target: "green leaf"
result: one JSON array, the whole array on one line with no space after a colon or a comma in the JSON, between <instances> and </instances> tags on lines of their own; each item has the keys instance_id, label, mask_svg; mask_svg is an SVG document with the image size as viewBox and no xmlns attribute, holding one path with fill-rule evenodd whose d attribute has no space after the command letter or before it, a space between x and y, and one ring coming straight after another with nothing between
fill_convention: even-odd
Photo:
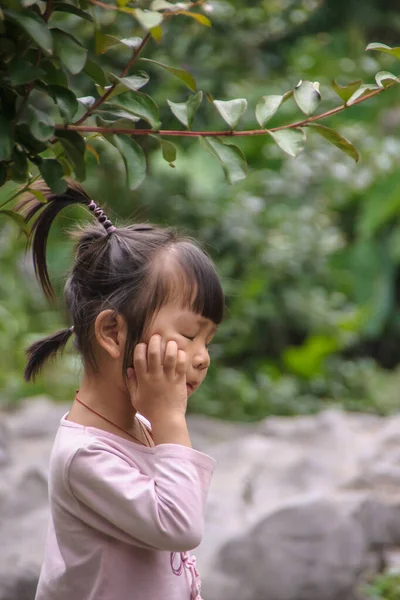
<instances>
[{"instance_id":1,"label":"green leaf","mask_svg":"<svg viewBox=\"0 0 400 600\"><path fill-rule=\"evenodd\" d=\"M150 79L148 74L143 71L142 71L130 76L121 78L111 73L107 74L111 83L117 83L117 84L112 92L107 98L111 98L124 92L129 91L136 91L140 89L146 85Z\"/></svg>"},{"instance_id":2,"label":"green leaf","mask_svg":"<svg viewBox=\"0 0 400 600\"><path fill-rule=\"evenodd\" d=\"M81 135L78 132L65 130L57 130L56 135L74 169L76 176L79 181L84 181L86 177L86 172L85 155L86 147L85 142Z\"/></svg>"},{"instance_id":3,"label":"green leaf","mask_svg":"<svg viewBox=\"0 0 400 600\"><path fill-rule=\"evenodd\" d=\"M87 56L87 51L75 37L59 29L52 29L56 55L57 54L61 61L70 72L73 75L80 73L83 69L85 65Z\"/></svg>"},{"instance_id":4,"label":"green leaf","mask_svg":"<svg viewBox=\"0 0 400 600\"><path fill-rule=\"evenodd\" d=\"M51 34L44 20L31 10L25 10L19 13L9 10L5 10L4 13L12 21L22 28L29 36L46 54L51 55L53 50L53 43Z\"/></svg>"},{"instance_id":5,"label":"green leaf","mask_svg":"<svg viewBox=\"0 0 400 600\"><path fill-rule=\"evenodd\" d=\"M30 64L27 60L17 56L16 56L8 63L7 74L7 79L13 86L24 85L33 81L43 76L45 73L43 69L34 65Z\"/></svg>"},{"instance_id":6,"label":"green leaf","mask_svg":"<svg viewBox=\"0 0 400 600\"><path fill-rule=\"evenodd\" d=\"M155 0L151 3L151 7L150 7L152 11L159 11L164 10L175 11L177 7L173 4L165 0ZM185 9L187 6L186 4Z\"/></svg>"},{"instance_id":7,"label":"green leaf","mask_svg":"<svg viewBox=\"0 0 400 600\"><path fill-rule=\"evenodd\" d=\"M243 98L239 98L228 101L213 100L213 102L221 116L231 129L234 129L238 123L241 117L247 109L247 100Z\"/></svg>"},{"instance_id":8,"label":"green leaf","mask_svg":"<svg viewBox=\"0 0 400 600\"><path fill-rule=\"evenodd\" d=\"M378 86L382 88L383 87L387 87L393 83L400 83L400 79L398 77L391 73L386 71L380 71L375 75L375 79Z\"/></svg>"},{"instance_id":9,"label":"green leaf","mask_svg":"<svg viewBox=\"0 0 400 600\"><path fill-rule=\"evenodd\" d=\"M65 123L71 122L78 109L78 103L77 99L75 95L72 91L65 87L57 85L49 85L48 90L50 94L58 106Z\"/></svg>"},{"instance_id":10,"label":"green leaf","mask_svg":"<svg viewBox=\"0 0 400 600\"><path fill-rule=\"evenodd\" d=\"M177 149L175 145L169 141L161 139L160 141L162 152L163 157L172 167L176 159L177 153Z\"/></svg>"},{"instance_id":11,"label":"green leaf","mask_svg":"<svg viewBox=\"0 0 400 600\"><path fill-rule=\"evenodd\" d=\"M47 159L43 159L39 165L39 169L42 176L45 181L54 193L61 193L65 192L68 186L67 182L63 179L64 173L62 165L55 159L49 158Z\"/></svg>"},{"instance_id":12,"label":"green leaf","mask_svg":"<svg viewBox=\"0 0 400 600\"><path fill-rule=\"evenodd\" d=\"M108 106L120 108L145 120L149 123L154 130L159 130L161 123L159 117L159 110L157 105L151 97L139 92L127 92L120 95L116 98L114 103L103 105L104 108Z\"/></svg>"},{"instance_id":13,"label":"green leaf","mask_svg":"<svg viewBox=\"0 0 400 600\"><path fill-rule=\"evenodd\" d=\"M103 87L108 86L108 81L104 72L102 68L94 61L88 58L86 62L85 66L83 70L94 82Z\"/></svg>"},{"instance_id":14,"label":"green leaf","mask_svg":"<svg viewBox=\"0 0 400 600\"><path fill-rule=\"evenodd\" d=\"M63 168L64 176L67 177L71 177L73 174L73 168L70 162L65 156L61 155L62 156L58 156L58 160L62 166Z\"/></svg>"},{"instance_id":15,"label":"green leaf","mask_svg":"<svg viewBox=\"0 0 400 600\"><path fill-rule=\"evenodd\" d=\"M178 14L182 14L195 20L199 23L204 26L211 27L212 25L211 21L205 15L184 10L180 10L179 9Z\"/></svg>"},{"instance_id":16,"label":"green leaf","mask_svg":"<svg viewBox=\"0 0 400 600\"><path fill-rule=\"evenodd\" d=\"M96 30L95 35L95 54L102 54L106 52L112 47L121 43L121 40L117 37L106 34L101 33L100 31Z\"/></svg>"},{"instance_id":17,"label":"green leaf","mask_svg":"<svg viewBox=\"0 0 400 600\"><path fill-rule=\"evenodd\" d=\"M282 97L282 103L284 103L288 100L294 96L294 91L292 90L288 90L290 91L285 92Z\"/></svg>"},{"instance_id":18,"label":"green leaf","mask_svg":"<svg viewBox=\"0 0 400 600\"><path fill-rule=\"evenodd\" d=\"M328 127L318 124L310 124L307 126L311 128L316 132L345 153L355 160L355 162L358 162L360 157L358 152L354 145L336 131Z\"/></svg>"},{"instance_id":19,"label":"green leaf","mask_svg":"<svg viewBox=\"0 0 400 600\"><path fill-rule=\"evenodd\" d=\"M35 196L38 201L44 204L48 203L47 202L47 199L45 195L39 190L31 188L28 188L27 191L34 196Z\"/></svg>"},{"instance_id":20,"label":"green leaf","mask_svg":"<svg viewBox=\"0 0 400 600\"><path fill-rule=\"evenodd\" d=\"M188 99L185 103L175 103L169 100L167 100L168 103L172 112L179 121L186 127L190 129L196 113L202 101L203 93L199 91Z\"/></svg>"},{"instance_id":21,"label":"green leaf","mask_svg":"<svg viewBox=\"0 0 400 600\"><path fill-rule=\"evenodd\" d=\"M270 95L261 97L258 102L256 108L256 118L261 127L264 127L267 122L271 119L278 110L282 103L283 99L283 95Z\"/></svg>"},{"instance_id":22,"label":"green leaf","mask_svg":"<svg viewBox=\"0 0 400 600\"><path fill-rule=\"evenodd\" d=\"M306 135L303 129L299 128L295 128L293 129L287 129L276 131L268 131L274 140L281 149L288 154L293 157L297 157L301 153L304 148L306 140Z\"/></svg>"},{"instance_id":23,"label":"green leaf","mask_svg":"<svg viewBox=\"0 0 400 600\"><path fill-rule=\"evenodd\" d=\"M57 2L54 6L53 12L64 12L72 14L88 21L93 22L94 20L92 16L87 12L71 4L63 2Z\"/></svg>"},{"instance_id":24,"label":"green leaf","mask_svg":"<svg viewBox=\"0 0 400 600\"><path fill-rule=\"evenodd\" d=\"M297 104L304 114L305 113L307 116L311 116L317 109L321 101L321 95L319 91L319 82L304 81L300 80L294 90L294 97Z\"/></svg>"},{"instance_id":25,"label":"green leaf","mask_svg":"<svg viewBox=\"0 0 400 600\"><path fill-rule=\"evenodd\" d=\"M100 157L98 153L91 144L86 143L86 147L87 153L89 153L93 155L94 156L97 163L98 164L100 164Z\"/></svg>"},{"instance_id":26,"label":"green leaf","mask_svg":"<svg viewBox=\"0 0 400 600\"><path fill-rule=\"evenodd\" d=\"M105 126L111 125L117 119L125 120L130 122L133 128L134 124L140 120L140 118L127 111L122 110L117 107L113 108L114 105L110 104L111 105L101 105L107 108L109 107L109 110L96 109L94 112L99 115L103 115L101 120L108 125Z\"/></svg>"},{"instance_id":27,"label":"green leaf","mask_svg":"<svg viewBox=\"0 0 400 600\"><path fill-rule=\"evenodd\" d=\"M40 141L33 136L29 129L29 126L27 122L19 123L16 128L16 141L22 145L27 149L34 154L38 154L46 150L49 144L41 141ZM0 147L1 145L1 135L0 137Z\"/></svg>"},{"instance_id":28,"label":"green leaf","mask_svg":"<svg viewBox=\"0 0 400 600\"><path fill-rule=\"evenodd\" d=\"M393 48L384 44L380 43L370 43L366 48L367 51L372 50L374 50L382 52L387 53L396 57L396 58L400 58L400 47L395 47Z\"/></svg>"},{"instance_id":29,"label":"green leaf","mask_svg":"<svg viewBox=\"0 0 400 600\"><path fill-rule=\"evenodd\" d=\"M100 127L111 127L120 129L129 130L135 129L135 121L132 119L140 120L140 119L129 114L129 118L122 118L115 120L115 117L111 120L102 117L98 115L96 117L96 125Z\"/></svg>"},{"instance_id":30,"label":"green leaf","mask_svg":"<svg viewBox=\"0 0 400 600\"><path fill-rule=\"evenodd\" d=\"M120 43L130 48L134 49L139 47L142 42L142 38L136 36L136 37L125 38L119 39Z\"/></svg>"},{"instance_id":31,"label":"green leaf","mask_svg":"<svg viewBox=\"0 0 400 600\"><path fill-rule=\"evenodd\" d=\"M0 210L0 214L1 214L5 215L13 220L27 237L29 236L30 232L29 228L22 215L13 211L9 210Z\"/></svg>"},{"instance_id":32,"label":"green leaf","mask_svg":"<svg viewBox=\"0 0 400 600\"><path fill-rule=\"evenodd\" d=\"M61 65L56 67L49 58L48 60L42 61L40 66L43 68L46 74L45 76L45 80L47 84L51 84L60 85L66 87L68 86L68 81L65 70Z\"/></svg>"},{"instance_id":33,"label":"green leaf","mask_svg":"<svg viewBox=\"0 0 400 600\"><path fill-rule=\"evenodd\" d=\"M172 67L163 63L150 59L146 58L142 58L139 60L146 62L154 64L162 68L172 74L185 83L186 86L192 91L196 91L196 83L192 75L187 71L183 69L179 68Z\"/></svg>"},{"instance_id":34,"label":"green leaf","mask_svg":"<svg viewBox=\"0 0 400 600\"><path fill-rule=\"evenodd\" d=\"M234 184L246 178L247 174L247 166L246 159L242 151L236 146L223 143L219 138L207 137L200 137L200 141L204 148L215 157L217 157L223 168L228 181L232 184Z\"/></svg>"},{"instance_id":35,"label":"green leaf","mask_svg":"<svg viewBox=\"0 0 400 600\"><path fill-rule=\"evenodd\" d=\"M32 135L38 140L43 142L49 140L54 133L55 122L50 115L34 105L31 104L27 106L26 115L26 119Z\"/></svg>"},{"instance_id":36,"label":"green leaf","mask_svg":"<svg viewBox=\"0 0 400 600\"><path fill-rule=\"evenodd\" d=\"M135 17L143 28L149 31L150 30L160 25L163 21L163 16L158 12L146 10L139 9L135 9L134 12Z\"/></svg>"},{"instance_id":37,"label":"green leaf","mask_svg":"<svg viewBox=\"0 0 400 600\"><path fill-rule=\"evenodd\" d=\"M112 138L112 142L120 152L125 164L128 189L133 190L138 188L146 176L146 161L144 153L141 147L130 137L126 135L113 135Z\"/></svg>"},{"instance_id":38,"label":"green leaf","mask_svg":"<svg viewBox=\"0 0 400 600\"><path fill-rule=\"evenodd\" d=\"M84 96L86 97L81 97L77 98L78 101L86 107L90 107L94 105L96 101L96 99L92 96Z\"/></svg>"},{"instance_id":39,"label":"green leaf","mask_svg":"<svg viewBox=\"0 0 400 600\"><path fill-rule=\"evenodd\" d=\"M13 137L13 133L11 123L5 116L0 113L0 161L8 160L11 158L12 150L14 142Z\"/></svg>"},{"instance_id":40,"label":"green leaf","mask_svg":"<svg viewBox=\"0 0 400 600\"><path fill-rule=\"evenodd\" d=\"M372 91L380 89L378 85L372 84L364 84L366 85L361 85L353 94L349 99L347 102L348 107L349 106L355 102L355 101L364 96L368 94Z\"/></svg>"},{"instance_id":41,"label":"green leaf","mask_svg":"<svg viewBox=\"0 0 400 600\"><path fill-rule=\"evenodd\" d=\"M333 89L342 100L346 104L353 94L359 89L362 84L362 80L357 80L349 83L344 86L338 83L334 80L331 85Z\"/></svg>"},{"instance_id":42,"label":"green leaf","mask_svg":"<svg viewBox=\"0 0 400 600\"><path fill-rule=\"evenodd\" d=\"M315 335L310 337L300 346L288 346L283 353L283 360L286 368L300 377L307 379L311 379L315 373L323 374L324 362L327 357L340 350L340 344L337 338L326 335Z\"/></svg>"},{"instance_id":43,"label":"green leaf","mask_svg":"<svg viewBox=\"0 0 400 600\"><path fill-rule=\"evenodd\" d=\"M161 26L157 26L150 29L150 33L154 40L158 43L162 41L163 31Z\"/></svg>"},{"instance_id":44,"label":"green leaf","mask_svg":"<svg viewBox=\"0 0 400 600\"><path fill-rule=\"evenodd\" d=\"M19 183L24 183L27 181L29 172L28 171L28 160L26 154L22 151L15 147L13 151L12 156L13 163L11 167L11 172L12 180Z\"/></svg>"}]
</instances>

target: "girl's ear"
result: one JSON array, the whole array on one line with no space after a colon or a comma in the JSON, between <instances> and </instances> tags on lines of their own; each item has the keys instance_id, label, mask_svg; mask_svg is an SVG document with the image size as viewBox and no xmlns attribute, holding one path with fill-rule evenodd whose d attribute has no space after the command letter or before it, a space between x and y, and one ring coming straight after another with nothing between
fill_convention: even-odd
<instances>
[{"instance_id":1,"label":"girl's ear","mask_svg":"<svg viewBox=\"0 0 400 600\"><path fill-rule=\"evenodd\" d=\"M121 357L124 352L127 334L127 326L124 317L110 308L99 313L96 318L94 328L96 340L101 347L108 353L111 358L117 359Z\"/></svg>"}]
</instances>

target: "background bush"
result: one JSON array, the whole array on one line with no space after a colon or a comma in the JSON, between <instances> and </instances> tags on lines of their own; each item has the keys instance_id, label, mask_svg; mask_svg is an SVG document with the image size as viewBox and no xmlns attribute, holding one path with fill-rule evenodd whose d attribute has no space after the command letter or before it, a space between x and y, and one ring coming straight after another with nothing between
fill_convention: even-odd
<instances>
[{"instance_id":1,"label":"background bush","mask_svg":"<svg viewBox=\"0 0 400 600\"><path fill-rule=\"evenodd\" d=\"M94 154L88 153L86 189L118 223L146 220L178 226L204 243L216 262L227 296L228 314L213 344L213 364L207 381L191 400L189 409L224 418L252 420L271 414L311 413L336 402L350 409L383 413L397 410L400 321L398 288L400 252L400 192L398 170L400 113L397 106L400 92L398 87L325 121L355 143L363 158L358 165L340 151L310 133L305 151L296 160L286 156L267 136L239 139L249 163L249 178L233 187L226 182L220 166L191 139L173 140L179 150L174 170L164 161L154 139L141 142L149 158L148 177L136 191L127 191L123 164L117 152L93 139L93 146L101 155L101 168ZM400 23L394 2L369 0L360 11L357 0L265 1L252 8L242 1L211 2L213 28L202 28L193 20L172 19L161 45L152 44L148 57L190 70L201 89L217 99L245 97L253 108L261 95L282 93L294 87L300 79L318 81L328 109L339 102L330 85L334 77L343 83L356 79L372 82L377 70L399 71L397 59L389 55L363 52L368 42L379 41L396 47L400 38ZM23 251L25 243L13 221L0 220L0 236L0 391L2 403L17 403L22 397L44 392L61 401L71 399L80 379L79 361L71 348L34 386L23 384L24 348L32 340L65 325L62 309L50 307L42 296ZM59 217L50 240L50 268L59 297L71 260L71 246L66 233L76 222L90 218L82 208L68 210ZM183 102L188 94L178 80L157 70L146 88L159 104L164 128L175 128L177 124L165 101ZM96 15L108 34L136 35L130 17L100 10ZM196 116L196 129L221 129L224 123L210 104ZM70 15L58 16L59 25L88 39L87 23ZM117 48L104 55L111 71L126 64L126 51ZM276 119L277 124L302 118L294 103L286 102ZM70 85L83 96L92 94L85 78L77 74ZM0 189L0 203L11 195L16 185L9 182ZM241 124L248 129L255 120L248 110Z\"/></svg>"}]
</instances>

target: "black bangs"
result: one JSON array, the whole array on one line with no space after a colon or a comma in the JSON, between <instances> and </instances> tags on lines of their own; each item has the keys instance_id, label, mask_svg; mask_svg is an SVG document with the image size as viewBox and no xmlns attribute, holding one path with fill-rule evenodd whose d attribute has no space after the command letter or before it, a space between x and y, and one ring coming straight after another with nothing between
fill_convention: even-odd
<instances>
[{"instance_id":1,"label":"black bangs","mask_svg":"<svg viewBox=\"0 0 400 600\"><path fill-rule=\"evenodd\" d=\"M186 239L178 242L172 247L159 255L155 261L149 289L149 295L150 313L157 313L159 309L170 301L177 300L182 308L185 308L208 319L218 325L223 321L225 300L223 290L216 271L212 262L202 249L191 240Z\"/></svg>"},{"instance_id":2,"label":"black bangs","mask_svg":"<svg viewBox=\"0 0 400 600\"><path fill-rule=\"evenodd\" d=\"M218 325L222 322L224 314L224 295L222 287L217 274L211 262L205 259L204 251L199 249L191 243L182 242L177 245L178 251L177 257L179 264L184 271L187 285L185 286L184 303L183 305L189 308L194 312L212 321Z\"/></svg>"}]
</instances>

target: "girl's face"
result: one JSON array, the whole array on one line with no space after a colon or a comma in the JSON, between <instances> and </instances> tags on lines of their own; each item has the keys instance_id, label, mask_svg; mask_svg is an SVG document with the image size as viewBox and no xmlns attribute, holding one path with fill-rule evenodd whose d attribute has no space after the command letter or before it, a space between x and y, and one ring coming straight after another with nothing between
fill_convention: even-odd
<instances>
[{"instance_id":1,"label":"girl's face","mask_svg":"<svg viewBox=\"0 0 400 600\"><path fill-rule=\"evenodd\" d=\"M171 340L176 341L178 348L186 352L188 365L186 375L189 395L200 386L206 376L210 362L208 347L218 327L214 322L186 309L182 309L177 302L170 302L162 307L159 311L143 337L142 341L147 343L152 335L157 334L161 335L161 351L163 359L167 342Z\"/></svg>"}]
</instances>

